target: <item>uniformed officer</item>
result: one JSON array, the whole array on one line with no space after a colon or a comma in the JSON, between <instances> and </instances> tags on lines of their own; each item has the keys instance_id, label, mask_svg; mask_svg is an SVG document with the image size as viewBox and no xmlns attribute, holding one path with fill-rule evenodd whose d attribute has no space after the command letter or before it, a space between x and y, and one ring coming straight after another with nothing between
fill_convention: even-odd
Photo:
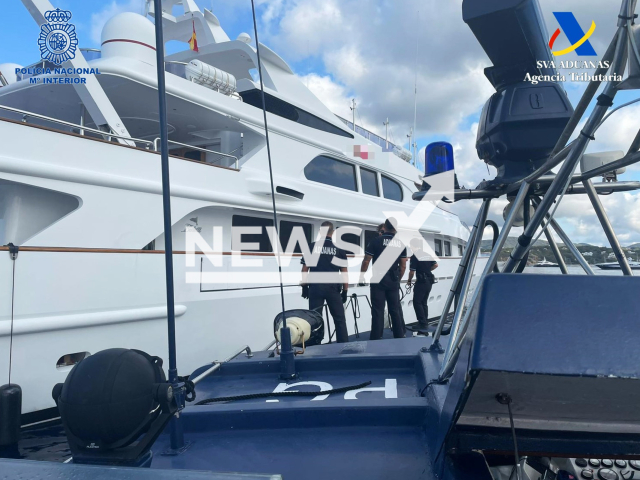
<instances>
[{"instance_id":1,"label":"uniformed officer","mask_svg":"<svg viewBox=\"0 0 640 480\"><path fill-rule=\"evenodd\" d=\"M407 284L411 285L415 274L416 280L413 289L414 294L413 299L413 305L419 325L419 329L424 330L428 328L428 300L430 292L435 281L433 271L438 267L438 263L429 255L423 250L423 241L415 237L410 244L413 253L410 259L410 271Z\"/></svg>"},{"instance_id":2,"label":"uniformed officer","mask_svg":"<svg viewBox=\"0 0 640 480\"><path fill-rule=\"evenodd\" d=\"M345 251L336 247L331 239L334 229L333 223L326 221L320 226L328 228L326 239L311 244L310 249L312 254L320 255L316 266L310 266L306 265L304 256L301 260L303 280L303 297L309 299L309 309L319 311L326 301L334 322L337 342L342 343L348 341L348 336L345 313L343 304L347 301L348 281L348 275L346 265L347 256ZM336 283L322 283L314 282L314 272L333 273L336 278ZM343 261L345 266L340 266L335 263L342 263L334 259L339 259Z\"/></svg>"},{"instance_id":3,"label":"uniformed officer","mask_svg":"<svg viewBox=\"0 0 640 480\"><path fill-rule=\"evenodd\" d=\"M384 233L380 236L373 239L365 249L365 257L362 263L360 285L364 285L364 274L367 270L372 259L373 263L374 275L385 273L379 283L372 283L370 287L372 308L372 322L370 340L382 339L384 327L384 311L386 303L391 318L394 338L403 338L405 334L405 325L400 310L400 281L405 273L407 257L407 253L401 241L395 238L396 232L393 219L387 219L384 224ZM390 267L383 272L377 270L383 267L377 262L381 255L388 249L392 249L389 253L392 263Z\"/></svg>"}]
</instances>

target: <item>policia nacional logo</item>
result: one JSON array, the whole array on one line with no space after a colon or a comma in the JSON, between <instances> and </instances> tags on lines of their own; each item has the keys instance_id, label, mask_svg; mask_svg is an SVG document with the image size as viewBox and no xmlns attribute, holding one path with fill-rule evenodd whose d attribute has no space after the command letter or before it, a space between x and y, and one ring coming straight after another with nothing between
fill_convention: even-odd
<instances>
[{"instance_id":1,"label":"policia nacional logo","mask_svg":"<svg viewBox=\"0 0 640 480\"><path fill-rule=\"evenodd\" d=\"M55 64L60 65L69 60L75 58L78 41L74 24L68 23L72 16L71 12L62 10L58 9L45 12L45 18L48 22L41 26L41 30L38 42L42 59L50 61Z\"/></svg>"}]
</instances>

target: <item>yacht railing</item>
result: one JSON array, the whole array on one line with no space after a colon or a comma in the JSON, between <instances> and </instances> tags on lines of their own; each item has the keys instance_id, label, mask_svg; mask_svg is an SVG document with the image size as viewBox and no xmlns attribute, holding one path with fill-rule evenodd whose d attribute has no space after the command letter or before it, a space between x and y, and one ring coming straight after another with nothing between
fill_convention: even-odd
<instances>
[{"instance_id":1,"label":"yacht railing","mask_svg":"<svg viewBox=\"0 0 640 480\"><path fill-rule=\"evenodd\" d=\"M81 125L57 119L43 115L11 107L0 105L0 109L21 115L23 123L29 123L26 121L30 118L35 118L57 124L66 126L74 130L78 130L80 135L84 136L86 132L90 132L100 136L106 137L110 140L113 138L125 140L146 145L147 149L155 145L154 142L147 140L124 136L119 135L109 132L91 128Z\"/></svg>"},{"instance_id":2,"label":"yacht railing","mask_svg":"<svg viewBox=\"0 0 640 480\"><path fill-rule=\"evenodd\" d=\"M364 128L356 124L355 127L355 132L382 147L383 151L392 152L396 148L395 144ZM340 116L336 115L349 129L349 130L354 131L354 124L350 121Z\"/></svg>"},{"instance_id":3,"label":"yacht railing","mask_svg":"<svg viewBox=\"0 0 640 480\"><path fill-rule=\"evenodd\" d=\"M239 169L239 158L233 155L215 151L208 149L200 147L169 140L168 143L185 147L208 153L212 153L216 155L228 158L234 159L235 169ZM156 138L153 143L155 150L158 152L159 148L158 144L161 138ZM233 150L235 151L239 149Z\"/></svg>"},{"instance_id":4,"label":"yacht railing","mask_svg":"<svg viewBox=\"0 0 640 480\"><path fill-rule=\"evenodd\" d=\"M95 129L39 114L11 107L0 105L0 110L8 111L22 116L22 122L27 123L28 118L34 118L68 127L72 130L77 130L81 136L85 136L86 131L101 136L106 137L110 140L113 138L126 140L145 145L148 150L152 147L156 151L158 151L158 143L161 138L157 138L153 141L118 135L113 133ZM169 140L169 143L209 153L224 157L233 159L236 170L239 168L239 158L233 155L215 151L200 147L173 141ZM238 150L243 147L237 147L232 153Z\"/></svg>"}]
</instances>

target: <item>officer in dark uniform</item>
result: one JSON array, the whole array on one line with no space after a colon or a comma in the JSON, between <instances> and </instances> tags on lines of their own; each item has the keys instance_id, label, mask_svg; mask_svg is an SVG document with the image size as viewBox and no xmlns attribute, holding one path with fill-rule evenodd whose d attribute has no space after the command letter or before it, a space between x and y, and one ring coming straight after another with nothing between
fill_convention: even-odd
<instances>
[{"instance_id":1,"label":"officer in dark uniform","mask_svg":"<svg viewBox=\"0 0 640 480\"><path fill-rule=\"evenodd\" d=\"M316 266L306 266L304 255L301 260L303 280L302 285L303 291L302 296L309 299L309 309L319 311L326 301L334 321L337 341L339 343L348 342L348 336L345 313L343 304L347 301L348 281L348 275L346 266L347 256L345 251L336 247L331 239L334 229L332 222L326 221L320 226L328 228L326 239L310 245L311 254L319 254L319 258ZM314 273L334 274L337 283L322 283L314 282ZM342 262L345 266L335 265ZM317 280L322 280L316 276Z\"/></svg>"},{"instance_id":2,"label":"officer in dark uniform","mask_svg":"<svg viewBox=\"0 0 640 480\"><path fill-rule=\"evenodd\" d=\"M410 271L407 284L411 285L415 274L416 280L413 289L414 294L413 299L413 304L420 330L426 330L428 327L428 300L430 292L435 281L433 272L438 266L437 262L423 250L423 241L415 237L410 244L413 254L410 259Z\"/></svg>"},{"instance_id":3,"label":"officer in dark uniform","mask_svg":"<svg viewBox=\"0 0 640 480\"><path fill-rule=\"evenodd\" d=\"M373 258L374 274L382 273L375 269L379 258L387 249L391 249L391 257L393 261L391 267L387 269L379 283L372 283L370 287L372 308L372 322L370 340L382 339L384 327L384 309L386 303L391 318L394 338L403 338L405 334L405 325L400 310L400 281L405 273L407 257L407 253L401 241L395 238L396 232L393 219L386 219L384 226L384 234L373 239L365 249L365 257L362 263L360 285L364 285L364 274L367 270L370 262Z\"/></svg>"}]
</instances>

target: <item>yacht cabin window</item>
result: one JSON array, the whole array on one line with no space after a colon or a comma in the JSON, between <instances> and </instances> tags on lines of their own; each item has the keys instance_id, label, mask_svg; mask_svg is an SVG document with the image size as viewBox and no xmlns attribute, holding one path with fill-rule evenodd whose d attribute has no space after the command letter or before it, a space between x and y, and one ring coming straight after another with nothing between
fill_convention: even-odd
<instances>
[{"instance_id":1,"label":"yacht cabin window","mask_svg":"<svg viewBox=\"0 0 640 480\"><path fill-rule=\"evenodd\" d=\"M451 249L451 242L449 241L445 241L444 244L444 252L446 257L448 257L452 256Z\"/></svg>"},{"instance_id":2,"label":"yacht cabin window","mask_svg":"<svg viewBox=\"0 0 640 480\"><path fill-rule=\"evenodd\" d=\"M384 175L382 175L382 185L384 198L400 202L404 201L403 200L403 194L401 185L399 183Z\"/></svg>"},{"instance_id":3,"label":"yacht cabin window","mask_svg":"<svg viewBox=\"0 0 640 480\"><path fill-rule=\"evenodd\" d=\"M309 180L344 189L353 191L357 191L355 171L355 165L349 163L325 156L318 156L305 166L304 171L305 177Z\"/></svg>"},{"instance_id":4,"label":"yacht cabin window","mask_svg":"<svg viewBox=\"0 0 640 480\"><path fill-rule=\"evenodd\" d=\"M267 112L306 126L312 128L333 134L349 138L354 138L352 134L295 106L288 103L281 99L267 93L265 93L265 105ZM261 91L257 89L253 89L242 92L238 92L241 96L244 103L262 109L262 98Z\"/></svg>"},{"instance_id":5,"label":"yacht cabin window","mask_svg":"<svg viewBox=\"0 0 640 480\"><path fill-rule=\"evenodd\" d=\"M365 194L375 196L379 196L379 189L378 185L377 174L375 171L363 168L360 168L362 191Z\"/></svg>"},{"instance_id":6,"label":"yacht cabin window","mask_svg":"<svg viewBox=\"0 0 640 480\"><path fill-rule=\"evenodd\" d=\"M436 256L441 257L442 255L442 240L436 239L434 241L434 251L436 255Z\"/></svg>"},{"instance_id":7,"label":"yacht cabin window","mask_svg":"<svg viewBox=\"0 0 640 480\"><path fill-rule=\"evenodd\" d=\"M458 252L459 256L463 256L463 246L459 244L458 247Z\"/></svg>"},{"instance_id":8,"label":"yacht cabin window","mask_svg":"<svg viewBox=\"0 0 640 480\"><path fill-rule=\"evenodd\" d=\"M264 218L246 216L242 215L232 215L232 227L260 227L260 233L252 234L242 234L241 237L242 244L253 243L257 244L258 249L249 249L245 247L242 251L269 252L273 251L267 231L264 227L273 227L273 220ZM238 236L232 234L232 251L240 251L240 246L238 243Z\"/></svg>"},{"instance_id":9,"label":"yacht cabin window","mask_svg":"<svg viewBox=\"0 0 640 480\"><path fill-rule=\"evenodd\" d=\"M307 245L310 245L312 241L312 231L313 227L312 224L288 221L281 221L279 235L280 241L282 248L286 250L288 245L294 228L299 227L296 229L302 229L304 233L304 237L306 238ZM298 242L296 242L294 253L303 253Z\"/></svg>"},{"instance_id":10,"label":"yacht cabin window","mask_svg":"<svg viewBox=\"0 0 640 480\"><path fill-rule=\"evenodd\" d=\"M349 248L348 254L354 253L354 251L360 251L361 239L361 235L357 235L352 233L343 233L341 236L342 243L343 242L354 246L354 248Z\"/></svg>"}]
</instances>

